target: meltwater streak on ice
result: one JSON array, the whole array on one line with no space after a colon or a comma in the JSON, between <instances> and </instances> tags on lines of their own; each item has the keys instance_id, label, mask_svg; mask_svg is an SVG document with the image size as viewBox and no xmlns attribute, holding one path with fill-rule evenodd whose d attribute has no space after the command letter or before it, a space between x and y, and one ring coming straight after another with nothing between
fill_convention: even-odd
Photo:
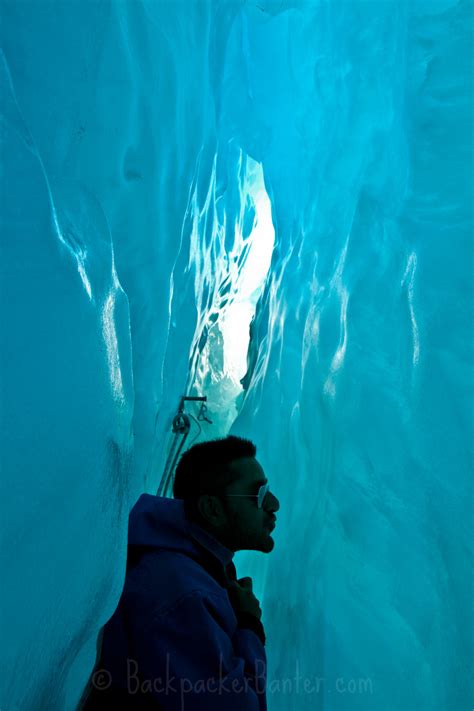
<instances>
[{"instance_id":1,"label":"meltwater streak on ice","mask_svg":"<svg viewBox=\"0 0 474 711\"><path fill-rule=\"evenodd\" d=\"M349 294L348 290L343 283L343 273L349 241L349 236L344 246L334 275L329 284L329 290L336 290L340 303L340 338L339 343L330 365L330 374L327 379L324 386L324 392L332 397L335 397L335 385L334 378L336 374L343 365L347 344L347 307L349 299Z\"/></svg>"},{"instance_id":2,"label":"meltwater streak on ice","mask_svg":"<svg viewBox=\"0 0 474 711\"><path fill-rule=\"evenodd\" d=\"M413 251L409 257L404 275L401 282L402 288L407 281L407 296L410 315L413 343L413 358L412 362L415 367L418 363L420 354L419 332L415 315L414 302L414 281L417 262L416 255Z\"/></svg>"},{"instance_id":3,"label":"meltwater streak on ice","mask_svg":"<svg viewBox=\"0 0 474 711\"><path fill-rule=\"evenodd\" d=\"M115 292L118 286L118 282L115 276L114 283L114 290L110 291L104 303L101 314L102 316L103 334L107 349L110 379L115 398L120 403L125 404L125 398L123 386L117 337L115 325L115 304L116 296Z\"/></svg>"}]
</instances>

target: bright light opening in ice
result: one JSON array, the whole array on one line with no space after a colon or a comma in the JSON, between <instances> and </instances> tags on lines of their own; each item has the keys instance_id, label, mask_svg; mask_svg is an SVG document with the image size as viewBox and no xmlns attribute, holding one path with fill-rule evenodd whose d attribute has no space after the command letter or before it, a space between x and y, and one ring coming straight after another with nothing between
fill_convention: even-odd
<instances>
[{"instance_id":1,"label":"bright light opening in ice","mask_svg":"<svg viewBox=\"0 0 474 711\"><path fill-rule=\"evenodd\" d=\"M224 371L237 385L247 371L247 353L249 342L249 327L270 266L275 234L271 214L271 202L265 189L262 166L251 159L247 157L246 191L254 204L256 217L252 231L248 238L249 252L239 276L237 293L220 321L220 327L224 342ZM236 238L235 243L241 246L242 240ZM231 252L228 259L233 260L235 255Z\"/></svg>"},{"instance_id":2,"label":"bright light opening in ice","mask_svg":"<svg viewBox=\"0 0 474 711\"><path fill-rule=\"evenodd\" d=\"M213 422L209 425L200 419L198 436L201 440L227 433L238 415L244 393L242 381L249 367L253 370L255 362L247 363L250 335L250 326L270 270L275 234L272 220L271 203L265 188L262 166L241 152L236 177L240 195L229 195L229 204L218 220L213 210L212 243L208 244L205 238L207 211L213 193L215 176L211 182L205 206L200 209L194 198L191 207L193 218L193 229L191 238L190 263L194 264L196 299L201 316L190 351L191 359L196 349L199 354L191 373L191 387L187 390L194 395L206 395ZM232 221L232 233L226 232L226 219ZM205 287L214 289L210 304ZM226 242L232 235L233 239L231 248ZM240 212L235 213L236 204ZM201 339L205 343L199 347Z\"/></svg>"}]
</instances>

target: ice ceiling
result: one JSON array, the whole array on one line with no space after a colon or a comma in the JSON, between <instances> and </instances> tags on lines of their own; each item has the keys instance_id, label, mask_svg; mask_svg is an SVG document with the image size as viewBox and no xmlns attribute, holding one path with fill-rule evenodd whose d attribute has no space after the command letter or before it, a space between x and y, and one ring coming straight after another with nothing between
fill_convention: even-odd
<instances>
[{"instance_id":1,"label":"ice ceiling","mask_svg":"<svg viewBox=\"0 0 474 711\"><path fill-rule=\"evenodd\" d=\"M127 514L141 491L157 492L169 446L172 420L182 394L207 395L208 421L201 422L201 438L233 433L251 437L282 505L273 555L240 554L239 573L253 576L261 599L268 642L269 711L455 711L472 706L473 613L472 370L472 49L473 5L462 0L368 1L357 0L161 1L3 0L1 29L2 203L1 315L2 323L2 679L1 708L34 711L74 710L94 663L97 633L117 605L124 576Z\"/></svg>"}]
</instances>

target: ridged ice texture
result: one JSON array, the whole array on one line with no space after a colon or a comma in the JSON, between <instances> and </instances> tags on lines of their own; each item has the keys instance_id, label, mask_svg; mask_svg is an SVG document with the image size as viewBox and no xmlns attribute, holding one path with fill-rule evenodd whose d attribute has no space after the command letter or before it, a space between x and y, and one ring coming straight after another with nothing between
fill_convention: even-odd
<instances>
[{"instance_id":1,"label":"ridged ice texture","mask_svg":"<svg viewBox=\"0 0 474 711\"><path fill-rule=\"evenodd\" d=\"M133 398L129 312L127 299L118 281L110 232L104 212L95 196L82 183L61 178L57 182L48 174L34 138L22 117L3 52L0 56L2 107L1 151L3 174L1 208L2 434L2 540L1 553L2 707L16 709L69 708L65 697L66 681L78 654L85 648L91 656L98 620L104 617L104 610L120 593L120 578L123 573L127 518L130 505L131 426Z\"/></svg>"},{"instance_id":2,"label":"ridged ice texture","mask_svg":"<svg viewBox=\"0 0 474 711\"><path fill-rule=\"evenodd\" d=\"M3 427L7 438L2 460L3 485L2 610L2 708L73 710L94 661L96 632L116 607L123 578L126 512L141 491L156 491L166 456L171 419L181 394L219 381L220 337L209 353L209 334L239 282L239 272L225 258L237 246L243 253L255 214L246 199L246 154L261 163L273 211L275 242L272 264L253 324L244 394L232 432L252 437L281 505L273 555L240 554L239 573L254 575L268 637L270 711L324 709L330 711L454 711L472 704L473 615L472 446L472 4L453 0L422 2L157 2L9 2L3 2L2 127L2 221L6 248L2 263ZM209 406L216 414L205 435L223 434L226 388Z\"/></svg>"}]
</instances>

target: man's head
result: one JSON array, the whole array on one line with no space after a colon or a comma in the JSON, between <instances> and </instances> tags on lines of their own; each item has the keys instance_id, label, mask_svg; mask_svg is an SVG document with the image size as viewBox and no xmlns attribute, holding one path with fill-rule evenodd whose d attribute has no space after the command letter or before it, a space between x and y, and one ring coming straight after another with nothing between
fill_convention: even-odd
<instances>
[{"instance_id":1,"label":"man's head","mask_svg":"<svg viewBox=\"0 0 474 711\"><path fill-rule=\"evenodd\" d=\"M269 553L273 548L274 542L270 535L276 518L274 514L279 508L279 500L268 490L260 509L257 497L260 487L267 483L264 471L256 459L256 447L251 441L233 436L224 438L200 443L192 447L183 454L176 469L173 491L174 498L184 499L187 517L204 528L220 542L234 552L238 550L256 550Z\"/></svg>"}]
</instances>

